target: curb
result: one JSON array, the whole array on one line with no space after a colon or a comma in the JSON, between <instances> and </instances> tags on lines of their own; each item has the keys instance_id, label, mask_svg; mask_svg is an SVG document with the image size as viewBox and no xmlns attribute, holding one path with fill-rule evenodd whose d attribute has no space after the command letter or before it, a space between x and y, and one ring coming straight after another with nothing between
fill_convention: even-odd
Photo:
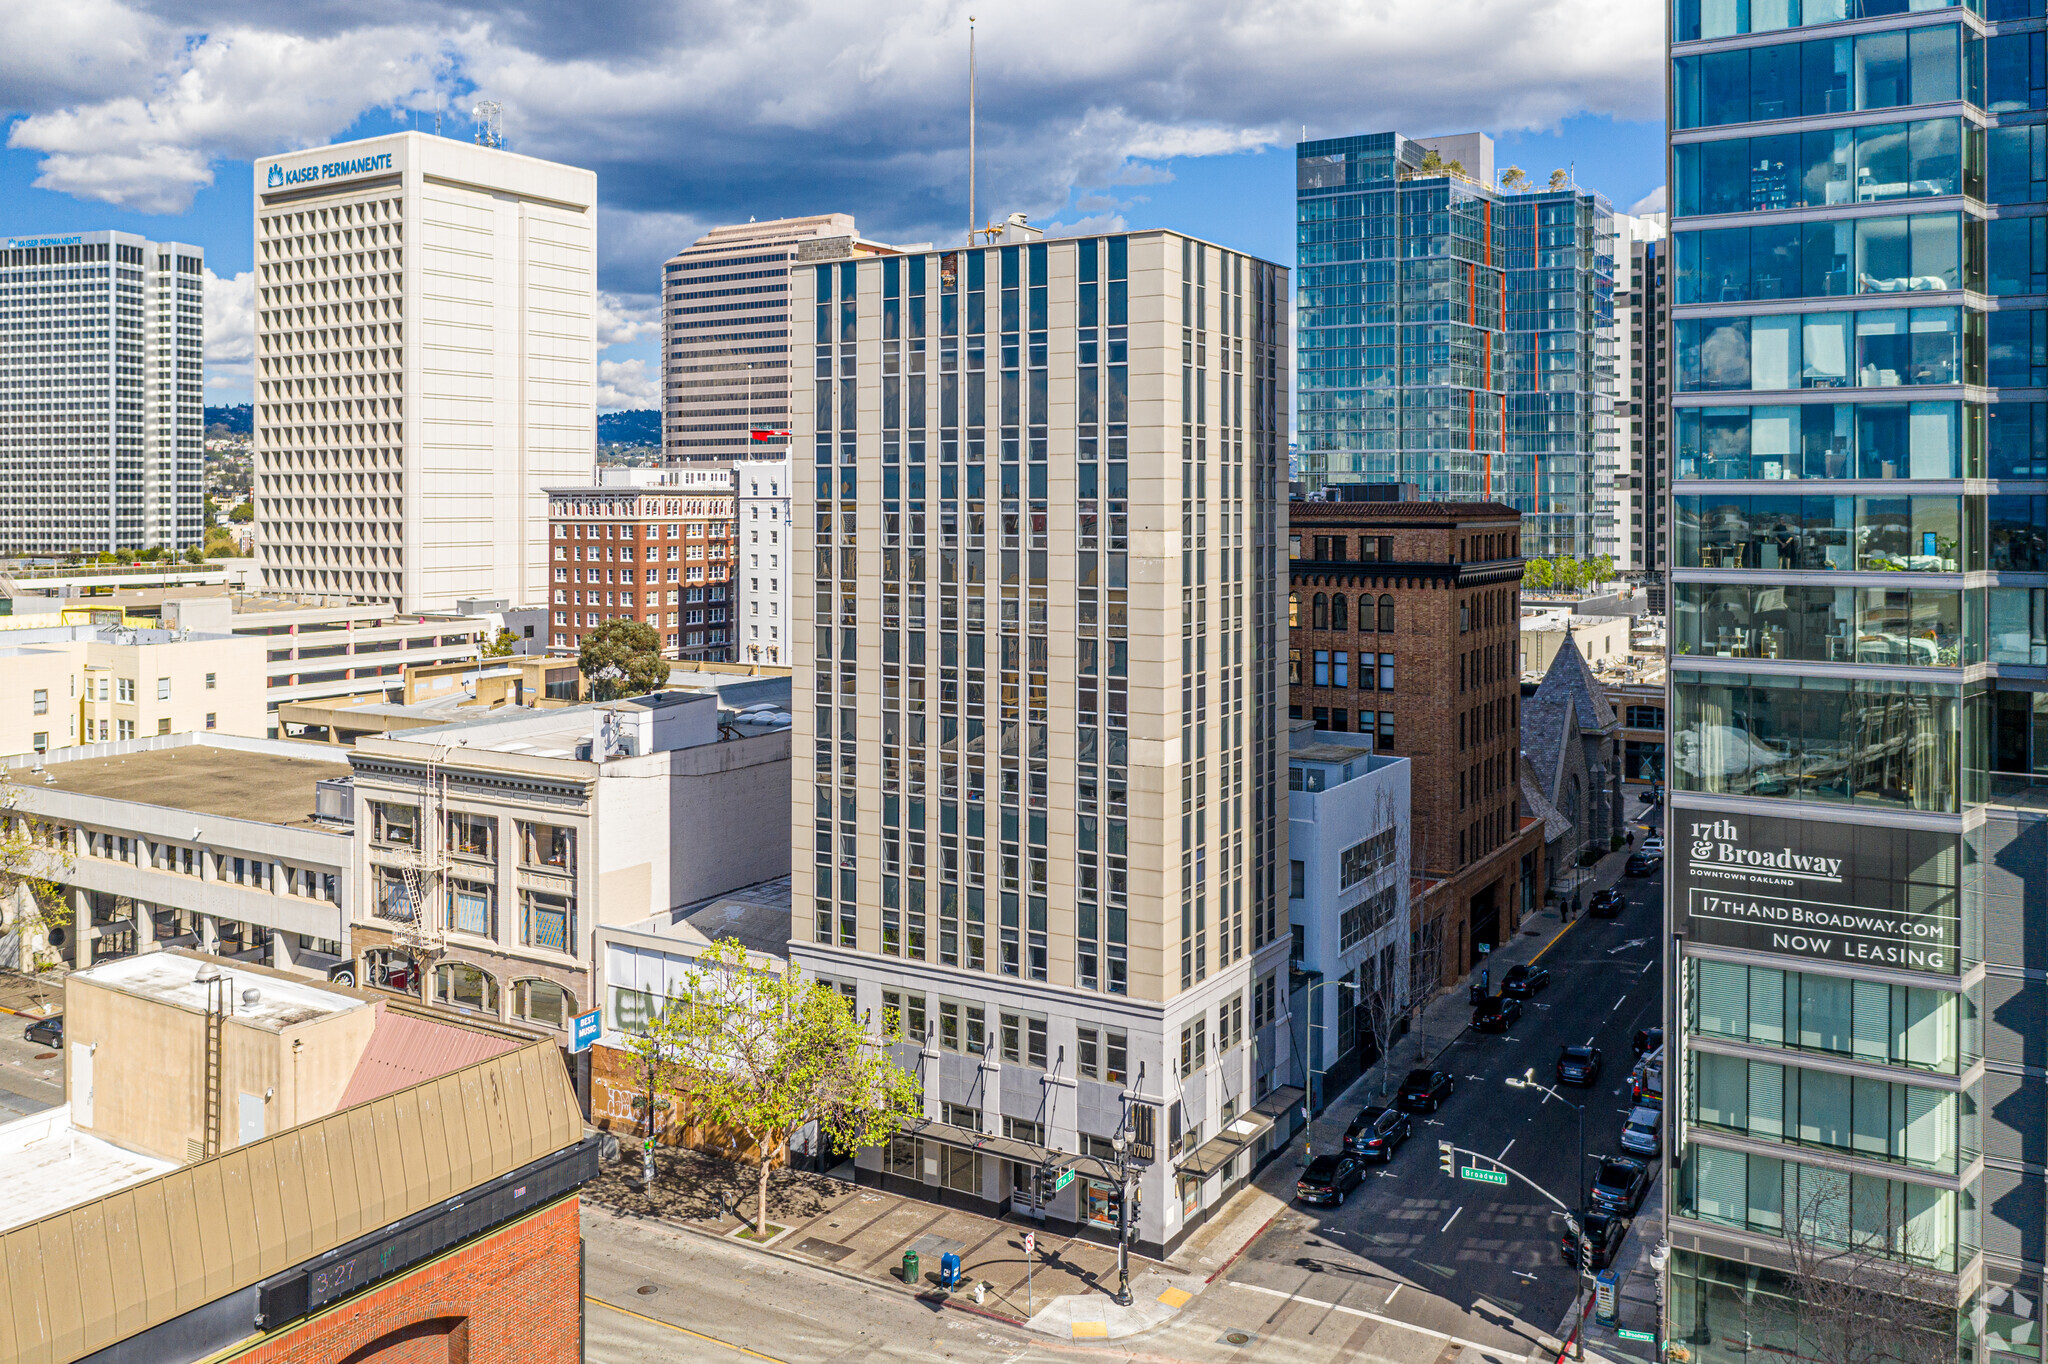
<instances>
[{"instance_id":1,"label":"curb","mask_svg":"<svg viewBox=\"0 0 2048 1364\"><path fill-rule=\"evenodd\" d=\"M1276 1209L1269 1217L1224 1263L1202 1281L1205 1288L1229 1270L1246 1251L1261 1238L1286 1209L1284 1202L1281 1207Z\"/></svg>"}]
</instances>

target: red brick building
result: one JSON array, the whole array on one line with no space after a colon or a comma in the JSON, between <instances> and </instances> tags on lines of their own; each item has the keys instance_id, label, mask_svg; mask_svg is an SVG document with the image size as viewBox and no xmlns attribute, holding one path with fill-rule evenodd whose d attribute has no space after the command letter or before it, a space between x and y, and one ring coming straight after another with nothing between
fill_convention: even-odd
<instances>
[{"instance_id":1,"label":"red brick building","mask_svg":"<svg viewBox=\"0 0 2048 1364\"><path fill-rule=\"evenodd\" d=\"M715 466L699 469L617 471L645 480L548 490L551 545L550 647L567 652L578 650L584 636L609 620L641 620L658 630L668 658L726 661L736 656L732 568L737 557L737 503L730 469Z\"/></svg>"},{"instance_id":2,"label":"red brick building","mask_svg":"<svg viewBox=\"0 0 2048 1364\"><path fill-rule=\"evenodd\" d=\"M1510 933L1542 892L1542 830L1519 799L1519 592L1522 575L1519 513L1501 503L1297 500L1290 504L1290 716L1329 730L1373 733L1377 750L1409 758L1416 876L1414 955L1420 967L1434 958L1440 981L1453 982Z\"/></svg>"}]
</instances>

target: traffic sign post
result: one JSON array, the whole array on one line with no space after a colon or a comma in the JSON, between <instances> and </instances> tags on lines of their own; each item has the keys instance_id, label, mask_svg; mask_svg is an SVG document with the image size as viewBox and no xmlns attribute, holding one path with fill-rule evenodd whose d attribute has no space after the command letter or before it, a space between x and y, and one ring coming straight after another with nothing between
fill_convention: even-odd
<instances>
[{"instance_id":1,"label":"traffic sign post","mask_svg":"<svg viewBox=\"0 0 2048 1364\"><path fill-rule=\"evenodd\" d=\"M1035 1314L1035 1306L1033 1298L1032 1277L1035 1243L1035 1233L1028 1231L1023 1234L1022 1245L1027 1264L1027 1318Z\"/></svg>"},{"instance_id":2,"label":"traffic sign post","mask_svg":"<svg viewBox=\"0 0 2048 1364\"><path fill-rule=\"evenodd\" d=\"M1061 1172L1052 1185L1052 1191L1056 1193L1062 1190L1070 1184L1076 1176L1074 1171L1071 1167Z\"/></svg>"},{"instance_id":3,"label":"traffic sign post","mask_svg":"<svg viewBox=\"0 0 2048 1364\"><path fill-rule=\"evenodd\" d=\"M602 1009L596 1009L574 1017L572 1032L572 1052L580 1053L588 1050L602 1034Z\"/></svg>"},{"instance_id":4,"label":"traffic sign post","mask_svg":"<svg viewBox=\"0 0 2048 1364\"><path fill-rule=\"evenodd\" d=\"M1635 1341L1654 1342L1656 1337L1654 1332L1625 1328L1616 1330L1617 1336L1622 1339Z\"/></svg>"},{"instance_id":5,"label":"traffic sign post","mask_svg":"<svg viewBox=\"0 0 2048 1364\"><path fill-rule=\"evenodd\" d=\"M1505 1186L1509 1182L1506 1173L1467 1165L1458 1172L1461 1178L1494 1185Z\"/></svg>"}]
</instances>

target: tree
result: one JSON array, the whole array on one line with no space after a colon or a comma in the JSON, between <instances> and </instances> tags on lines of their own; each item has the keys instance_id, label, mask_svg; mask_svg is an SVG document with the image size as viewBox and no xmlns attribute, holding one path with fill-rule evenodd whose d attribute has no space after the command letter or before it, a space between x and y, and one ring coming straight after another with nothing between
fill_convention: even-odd
<instances>
[{"instance_id":1,"label":"tree","mask_svg":"<svg viewBox=\"0 0 2048 1364\"><path fill-rule=\"evenodd\" d=\"M1397 939L1368 965L1357 1000L1356 1023L1361 1036L1371 1037L1380 1059L1380 1084L1382 1095L1390 1076L1386 1059L1412 1000L1429 1000L1436 992L1435 986L1418 996L1414 988L1413 971L1400 969L1400 948L1408 936L1408 924L1402 923ZM1394 843L1387 860L1395 879L1391 884L1398 906L1401 880L1412 880L1411 822L1404 818L1391 793L1383 790L1374 799L1373 830L1393 829Z\"/></svg>"},{"instance_id":2,"label":"tree","mask_svg":"<svg viewBox=\"0 0 2048 1364\"><path fill-rule=\"evenodd\" d=\"M1572 178L1569 172L1563 168L1559 168L1552 171L1549 178L1549 188L1554 191L1564 190L1570 188Z\"/></svg>"},{"instance_id":3,"label":"tree","mask_svg":"<svg viewBox=\"0 0 2048 1364\"><path fill-rule=\"evenodd\" d=\"M752 964L742 943L726 938L706 948L685 978L686 997L678 997L655 1025L651 1046L671 1050L676 1065L668 1083L693 1121L742 1133L754 1147L758 1164L756 1237L767 1236L769 1171L799 1130L813 1122L842 1150L877 1145L895 1131L898 1119L915 1117L922 1111L918 1080L896 1064L886 1045L900 1039L892 1028L879 1039L869 1037L844 996L792 966L780 973Z\"/></svg>"},{"instance_id":4,"label":"tree","mask_svg":"<svg viewBox=\"0 0 2048 1364\"><path fill-rule=\"evenodd\" d=\"M579 653L579 669L590 684L592 699L605 701L646 694L664 686L670 674L670 663L661 656L661 638L652 626L629 619L614 619L606 622L584 637Z\"/></svg>"},{"instance_id":5,"label":"tree","mask_svg":"<svg viewBox=\"0 0 2048 1364\"><path fill-rule=\"evenodd\" d=\"M46 875L70 867L69 852L44 847L34 839L28 819L10 815L14 794L5 789L12 779L0 768L0 935L15 934L18 947L17 969L40 971L56 964L53 954L30 947L37 938L46 942L52 930L70 925L72 914L63 886Z\"/></svg>"},{"instance_id":6,"label":"tree","mask_svg":"<svg viewBox=\"0 0 2048 1364\"><path fill-rule=\"evenodd\" d=\"M1550 560L1539 558L1526 561L1524 571L1524 585L1534 589L1546 589L1552 586L1554 581L1554 566Z\"/></svg>"},{"instance_id":7,"label":"tree","mask_svg":"<svg viewBox=\"0 0 2048 1364\"><path fill-rule=\"evenodd\" d=\"M204 553L200 546L195 545L187 548L182 555L184 562L195 565L204 563Z\"/></svg>"},{"instance_id":8,"label":"tree","mask_svg":"<svg viewBox=\"0 0 2048 1364\"><path fill-rule=\"evenodd\" d=\"M493 638L485 642L480 655L485 659L508 657L512 655L517 645L517 638L509 629L501 628Z\"/></svg>"},{"instance_id":9,"label":"tree","mask_svg":"<svg viewBox=\"0 0 2048 1364\"><path fill-rule=\"evenodd\" d=\"M246 524L253 521L253 507L251 502L245 500L234 507L229 514L229 521L236 524Z\"/></svg>"},{"instance_id":10,"label":"tree","mask_svg":"<svg viewBox=\"0 0 2048 1364\"><path fill-rule=\"evenodd\" d=\"M1499 174L1499 186L1504 190L1511 192L1525 191L1530 183L1528 175L1520 167L1511 165Z\"/></svg>"},{"instance_id":11,"label":"tree","mask_svg":"<svg viewBox=\"0 0 2048 1364\"><path fill-rule=\"evenodd\" d=\"M1466 169L1459 160L1444 160L1435 148L1426 150L1420 165L1408 174L1414 177L1427 177L1441 175L1451 175L1468 179Z\"/></svg>"},{"instance_id":12,"label":"tree","mask_svg":"<svg viewBox=\"0 0 2048 1364\"><path fill-rule=\"evenodd\" d=\"M1930 1247L1905 1208L1905 1185L1891 1181L1854 1181L1839 1172L1800 1166L1787 1209L1785 1235L1800 1326L1800 1356L1820 1364L1908 1364L1937 1358L1954 1347L1947 1342L1956 1322L1952 1286L1928 1263ZM1883 1189L1881 1207L1866 1206Z\"/></svg>"}]
</instances>

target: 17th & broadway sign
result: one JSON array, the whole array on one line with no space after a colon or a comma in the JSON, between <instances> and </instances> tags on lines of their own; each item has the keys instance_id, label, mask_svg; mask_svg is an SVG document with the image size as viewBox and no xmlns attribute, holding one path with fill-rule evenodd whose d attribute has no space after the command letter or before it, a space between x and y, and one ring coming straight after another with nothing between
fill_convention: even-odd
<instances>
[{"instance_id":1,"label":"17th & broadway sign","mask_svg":"<svg viewBox=\"0 0 2048 1364\"><path fill-rule=\"evenodd\" d=\"M1959 930L1953 885L1941 885L1942 873L1955 862L1939 848L1904 859L1905 875L1895 863L1902 841L1946 836L1744 815L1689 819L1679 810L1676 878L1687 912L1687 933L1694 941L1850 964L1944 973L1958 970ZM1890 846L1858 847L1873 834L1892 841ZM1886 865L1859 869L1861 851Z\"/></svg>"}]
</instances>

